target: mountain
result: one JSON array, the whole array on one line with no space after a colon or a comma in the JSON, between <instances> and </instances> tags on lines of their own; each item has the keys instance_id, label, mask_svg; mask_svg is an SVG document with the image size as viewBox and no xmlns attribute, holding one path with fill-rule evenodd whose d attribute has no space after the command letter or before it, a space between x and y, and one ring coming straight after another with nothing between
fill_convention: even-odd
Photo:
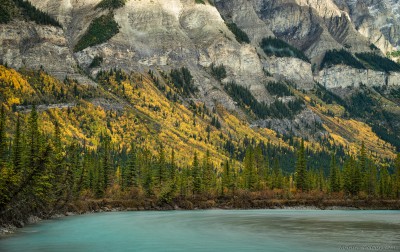
<instances>
[{"instance_id":1,"label":"mountain","mask_svg":"<svg viewBox=\"0 0 400 252\"><path fill-rule=\"evenodd\" d=\"M156 209L160 206L191 208L207 208L225 204L234 207L271 206L270 199L332 199L339 198L348 206L346 199L398 198L400 191L400 72L398 44L398 1L284 0L59 0L4 0L0 7L0 173L0 212L4 213L1 224L27 217L34 212L52 213L56 209L97 208L78 201L86 199L96 200L93 204L99 206L98 199L121 200L134 208ZM30 202L23 208L19 208L20 202Z\"/></svg>"}]
</instances>

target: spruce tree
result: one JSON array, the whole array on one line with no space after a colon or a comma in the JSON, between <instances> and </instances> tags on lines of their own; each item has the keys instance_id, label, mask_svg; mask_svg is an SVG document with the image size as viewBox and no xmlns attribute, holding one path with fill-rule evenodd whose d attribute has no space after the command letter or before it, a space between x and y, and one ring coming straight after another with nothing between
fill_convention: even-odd
<instances>
[{"instance_id":1,"label":"spruce tree","mask_svg":"<svg viewBox=\"0 0 400 252\"><path fill-rule=\"evenodd\" d=\"M125 185L128 187L135 186L133 187L138 187L140 184L140 172L138 158L138 151L135 145L132 142L131 147L129 154L128 167L126 173L127 173L126 178Z\"/></svg>"},{"instance_id":2,"label":"spruce tree","mask_svg":"<svg viewBox=\"0 0 400 252\"><path fill-rule=\"evenodd\" d=\"M22 140L21 123L20 115L18 113L17 118L17 119L13 144L13 163L14 171L17 173L21 173L23 170L23 159L22 161L23 153L23 144Z\"/></svg>"},{"instance_id":3,"label":"spruce tree","mask_svg":"<svg viewBox=\"0 0 400 252\"><path fill-rule=\"evenodd\" d=\"M192 169L193 185L193 194L200 194L202 190L202 185L201 172L199 164L199 159L198 161L197 153L195 152L192 165Z\"/></svg>"},{"instance_id":4,"label":"spruce tree","mask_svg":"<svg viewBox=\"0 0 400 252\"><path fill-rule=\"evenodd\" d=\"M0 114L0 169L5 169L6 162L7 158L6 156L7 152L7 148L6 129L6 121L5 110L4 105L1 105Z\"/></svg>"},{"instance_id":5,"label":"spruce tree","mask_svg":"<svg viewBox=\"0 0 400 252\"><path fill-rule=\"evenodd\" d=\"M166 164L165 154L163 145L160 145L159 152L158 162L157 167L157 177L159 186L162 187L164 183L165 183L168 175L167 173Z\"/></svg>"},{"instance_id":6,"label":"spruce tree","mask_svg":"<svg viewBox=\"0 0 400 252\"><path fill-rule=\"evenodd\" d=\"M204 192L209 193L212 188L214 180L213 173L213 168L211 163L210 162L210 153L208 149L203 159L202 169L203 169L202 183L204 191Z\"/></svg>"},{"instance_id":7,"label":"spruce tree","mask_svg":"<svg viewBox=\"0 0 400 252\"><path fill-rule=\"evenodd\" d=\"M394 164L395 169L394 178L395 190L395 194L397 198L400 198L400 153L398 153L396 158L395 161L395 166Z\"/></svg>"},{"instance_id":8,"label":"spruce tree","mask_svg":"<svg viewBox=\"0 0 400 252\"><path fill-rule=\"evenodd\" d=\"M305 191L307 190L307 163L306 159L305 152L304 140L301 141L300 149L298 150L296 164L296 188L300 190Z\"/></svg>"},{"instance_id":9,"label":"spruce tree","mask_svg":"<svg viewBox=\"0 0 400 252\"><path fill-rule=\"evenodd\" d=\"M335 154L332 154L331 160L330 171L330 178L329 176L330 188L331 192L339 192L340 190L339 175L339 171L336 163L336 159Z\"/></svg>"},{"instance_id":10,"label":"spruce tree","mask_svg":"<svg viewBox=\"0 0 400 252\"><path fill-rule=\"evenodd\" d=\"M222 193L224 196L224 190L227 189L229 193L230 191L231 193L232 185L232 175L231 168L230 164L228 160L227 159L224 163L224 167L222 177Z\"/></svg>"},{"instance_id":11,"label":"spruce tree","mask_svg":"<svg viewBox=\"0 0 400 252\"><path fill-rule=\"evenodd\" d=\"M245 184L245 188L251 190L255 190L257 185L257 174L255 160L254 149L250 144L249 146L246 150L246 152L244 160L244 166Z\"/></svg>"}]
</instances>

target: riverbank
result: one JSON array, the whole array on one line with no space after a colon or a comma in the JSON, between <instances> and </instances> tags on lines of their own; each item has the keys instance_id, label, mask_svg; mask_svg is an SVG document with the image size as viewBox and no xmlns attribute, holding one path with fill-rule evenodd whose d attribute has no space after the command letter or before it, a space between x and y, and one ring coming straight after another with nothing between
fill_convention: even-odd
<instances>
[{"instance_id":1,"label":"riverbank","mask_svg":"<svg viewBox=\"0 0 400 252\"><path fill-rule=\"evenodd\" d=\"M211 209L234 210L267 209L311 210L400 210L400 200L366 199L293 199L245 199L237 197L230 198L226 197L222 197L217 199L198 198L186 199L177 199L169 203L161 203L155 200L148 199L138 200L114 200L110 199L92 200L80 200L67 205L60 211L49 213L42 213L35 215L31 215L24 219L16 219L0 227L0 237L5 237L14 233L18 228L22 228L26 225L34 224L44 219L54 219L66 216L103 212L130 211L161 211L184 210L202 210Z\"/></svg>"}]
</instances>

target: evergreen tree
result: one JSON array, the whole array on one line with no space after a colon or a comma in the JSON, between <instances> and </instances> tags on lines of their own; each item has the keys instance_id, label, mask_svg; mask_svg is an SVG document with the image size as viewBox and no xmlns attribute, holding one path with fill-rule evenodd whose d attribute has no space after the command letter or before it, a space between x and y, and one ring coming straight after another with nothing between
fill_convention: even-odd
<instances>
[{"instance_id":1,"label":"evergreen tree","mask_svg":"<svg viewBox=\"0 0 400 252\"><path fill-rule=\"evenodd\" d=\"M164 149L163 145L160 145L159 152L158 162L157 167L157 177L159 185L162 186L166 180L168 175L167 172L166 162Z\"/></svg>"},{"instance_id":2,"label":"evergreen tree","mask_svg":"<svg viewBox=\"0 0 400 252\"><path fill-rule=\"evenodd\" d=\"M257 173L255 165L255 159L254 150L253 148L250 144L249 146L246 150L246 152L244 160L244 167L245 183L245 187L246 189L255 190L257 185Z\"/></svg>"},{"instance_id":3,"label":"evergreen tree","mask_svg":"<svg viewBox=\"0 0 400 252\"><path fill-rule=\"evenodd\" d=\"M338 192L340 191L339 174L339 170L336 163L336 159L335 154L332 154L330 169L330 178L329 176L330 188L331 192Z\"/></svg>"},{"instance_id":4,"label":"evergreen tree","mask_svg":"<svg viewBox=\"0 0 400 252\"><path fill-rule=\"evenodd\" d=\"M0 169L4 169L6 164L7 158L6 156L7 152L7 148L6 129L6 123L5 110L4 105L1 105L0 116Z\"/></svg>"},{"instance_id":5,"label":"evergreen tree","mask_svg":"<svg viewBox=\"0 0 400 252\"><path fill-rule=\"evenodd\" d=\"M176 171L175 156L175 152L173 148L171 151L171 159L169 167L169 178L173 181L175 180L176 176Z\"/></svg>"},{"instance_id":6,"label":"evergreen tree","mask_svg":"<svg viewBox=\"0 0 400 252\"><path fill-rule=\"evenodd\" d=\"M200 194L202 190L202 185L201 172L199 164L199 159L198 161L197 153L195 152L192 165L192 169L193 185L193 194Z\"/></svg>"},{"instance_id":7,"label":"evergreen tree","mask_svg":"<svg viewBox=\"0 0 400 252\"><path fill-rule=\"evenodd\" d=\"M103 177L103 184L102 182L103 188L104 192L106 188L111 185L112 179L112 173L113 175L112 169L111 148L111 140L110 136L106 135L102 137L101 144L101 162L102 160L101 167L101 174Z\"/></svg>"},{"instance_id":8,"label":"evergreen tree","mask_svg":"<svg viewBox=\"0 0 400 252\"><path fill-rule=\"evenodd\" d=\"M231 192L232 188L232 173L230 164L228 160L226 160L224 164L224 167L222 177L222 194L224 194L224 189L227 189L228 192Z\"/></svg>"},{"instance_id":9,"label":"evergreen tree","mask_svg":"<svg viewBox=\"0 0 400 252\"><path fill-rule=\"evenodd\" d=\"M273 168L272 181L272 189L279 189L283 187L283 177L282 170L280 166L279 161L276 157L274 160Z\"/></svg>"},{"instance_id":10,"label":"evergreen tree","mask_svg":"<svg viewBox=\"0 0 400 252\"><path fill-rule=\"evenodd\" d=\"M29 117L28 134L28 143L29 149L28 164L28 168L27 166L28 172L33 172L37 170L39 155L40 148L39 147L39 138L40 134L39 131L38 118L38 114L35 106L33 106Z\"/></svg>"},{"instance_id":11,"label":"evergreen tree","mask_svg":"<svg viewBox=\"0 0 400 252\"><path fill-rule=\"evenodd\" d=\"M23 144L22 140L21 123L20 115L18 113L17 117L17 121L16 123L15 134L13 144L13 167L15 172L20 174L23 170Z\"/></svg>"},{"instance_id":12,"label":"evergreen tree","mask_svg":"<svg viewBox=\"0 0 400 252\"><path fill-rule=\"evenodd\" d=\"M300 190L305 191L307 190L307 163L305 153L304 140L301 141L300 149L298 150L296 164L296 188Z\"/></svg>"},{"instance_id":13,"label":"evergreen tree","mask_svg":"<svg viewBox=\"0 0 400 252\"><path fill-rule=\"evenodd\" d=\"M203 164L202 166L203 170L202 183L204 191L204 192L209 193L212 188L214 183L213 170L212 164L210 162L210 153L208 149L206 152L206 154L203 159Z\"/></svg>"},{"instance_id":14,"label":"evergreen tree","mask_svg":"<svg viewBox=\"0 0 400 252\"><path fill-rule=\"evenodd\" d=\"M395 193L397 198L400 198L400 152L397 156L395 160L395 173L394 177L395 181L394 180L395 188Z\"/></svg>"},{"instance_id":15,"label":"evergreen tree","mask_svg":"<svg viewBox=\"0 0 400 252\"><path fill-rule=\"evenodd\" d=\"M136 147L132 142L129 156L128 165L126 179L125 183L127 187L132 187L130 186L138 187L140 183L140 171L138 163L138 152Z\"/></svg>"}]
</instances>

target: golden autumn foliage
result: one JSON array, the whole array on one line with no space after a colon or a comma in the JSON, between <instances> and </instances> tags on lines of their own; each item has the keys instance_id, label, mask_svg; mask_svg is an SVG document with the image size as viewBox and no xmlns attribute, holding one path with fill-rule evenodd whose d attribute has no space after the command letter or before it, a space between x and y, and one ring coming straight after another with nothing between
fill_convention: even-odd
<instances>
[{"instance_id":1,"label":"golden autumn foliage","mask_svg":"<svg viewBox=\"0 0 400 252\"><path fill-rule=\"evenodd\" d=\"M43 132L53 132L55 121L63 128L62 139L67 142L77 138L88 147L97 148L100 135L105 134L110 135L113 145L118 149L127 148L134 143L155 152L160 144L164 145L167 154L175 149L177 164L185 164L191 160L195 152L204 153L209 150L212 162L219 167L230 156L223 146L228 139L236 146L241 146L245 138L254 139L277 146L293 149L286 140L281 139L272 129L253 127L246 121L234 115L218 104L213 113L200 102L190 103L168 99L165 94L169 92L174 95L177 91L170 84L169 79L162 79L159 85L163 85L164 91L155 85L154 80L151 76L133 73L129 74L116 71L99 80L99 88L81 86L75 80L66 79L63 83L42 71L23 70L19 72L0 65L0 90L3 99L9 107L23 103L32 104L47 104L68 102L65 106L54 108L45 106L41 115ZM373 151L379 153L385 158L391 158L395 155L393 147L379 139L366 124L353 120L347 120L335 118L325 115L326 106L319 105L310 108L324 120L324 128L331 134L333 144L344 146L352 153L356 153L362 141ZM324 149L318 142L305 142L306 147L316 152ZM213 117L219 118L222 126L219 130L210 124ZM307 95L303 97L308 103L316 97Z\"/></svg>"}]
</instances>

